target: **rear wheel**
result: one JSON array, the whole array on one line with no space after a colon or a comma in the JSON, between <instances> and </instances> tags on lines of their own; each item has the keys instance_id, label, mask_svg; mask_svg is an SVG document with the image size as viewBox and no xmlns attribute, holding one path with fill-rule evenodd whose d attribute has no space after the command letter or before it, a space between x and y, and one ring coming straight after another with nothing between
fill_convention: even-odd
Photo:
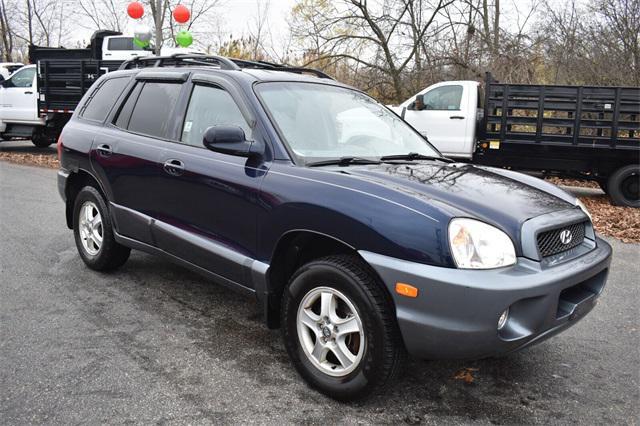
<instances>
[{"instance_id":1,"label":"rear wheel","mask_svg":"<svg viewBox=\"0 0 640 426\"><path fill-rule=\"evenodd\" d=\"M75 240L78 251L85 264L92 269L100 271L106 271L118 268L125 263L130 254L130 249L119 244L115 241L112 224L106 204L100 192L91 186L86 186L77 195L74 205L74 216L73 227Z\"/></svg>"},{"instance_id":2,"label":"rear wheel","mask_svg":"<svg viewBox=\"0 0 640 426\"><path fill-rule=\"evenodd\" d=\"M294 274L283 296L282 313L282 329L285 346L296 369L310 385L330 397L341 400L351 400L363 397L391 383L399 374L405 358L405 352L396 322L392 302L382 285L358 258L351 256L332 256L305 264Z\"/></svg>"},{"instance_id":3,"label":"rear wheel","mask_svg":"<svg viewBox=\"0 0 640 426\"><path fill-rule=\"evenodd\" d=\"M614 204L622 206L635 207L640 207L640 165L629 165L619 169L610 176L607 187L609 194Z\"/></svg>"}]
</instances>

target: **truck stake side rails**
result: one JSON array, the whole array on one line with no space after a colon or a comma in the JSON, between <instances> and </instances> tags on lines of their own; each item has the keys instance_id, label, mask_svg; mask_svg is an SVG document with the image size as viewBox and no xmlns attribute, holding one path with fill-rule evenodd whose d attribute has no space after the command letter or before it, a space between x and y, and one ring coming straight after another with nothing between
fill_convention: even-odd
<instances>
[{"instance_id":1,"label":"truck stake side rails","mask_svg":"<svg viewBox=\"0 0 640 426\"><path fill-rule=\"evenodd\" d=\"M463 159L472 163L511 168L517 170L541 172L548 175L596 180L616 204L640 208L640 87L610 87L509 84L497 82L488 72L483 85L473 81L449 81L432 85L394 109L448 157Z\"/></svg>"},{"instance_id":2,"label":"truck stake side rails","mask_svg":"<svg viewBox=\"0 0 640 426\"><path fill-rule=\"evenodd\" d=\"M365 94L333 80L319 71L211 56L186 55L181 57L145 58L124 63L121 70L102 76L84 97L57 141L61 165L57 182L80 257L88 267L105 272L125 264L132 248L151 253L182 265L232 289L254 296L263 310L267 326L280 329L293 366L311 386L338 400L356 399L383 388L397 378L407 354L424 358L478 358L511 353L542 341L570 327L592 310L606 283L612 248L597 236L585 207L574 197L551 184L528 175L449 160L394 113Z\"/></svg>"}]
</instances>

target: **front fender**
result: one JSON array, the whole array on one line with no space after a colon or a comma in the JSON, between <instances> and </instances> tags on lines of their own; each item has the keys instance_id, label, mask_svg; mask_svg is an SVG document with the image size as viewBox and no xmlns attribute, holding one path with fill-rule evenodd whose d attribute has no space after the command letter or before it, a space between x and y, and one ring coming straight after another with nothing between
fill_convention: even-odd
<instances>
[{"instance_id":1,"label":"front fender","mask_svg":"<svg viewBox=\"0 0 640 426\"><path fill-rule=\"evenodd\" d=\"M278 242L286 233L298 230L315 232L335 239L357 250L365 250L411 261L440 266L453 266L447 243L446 231L449 219L445 214L425 214L400 202L398 193L386 194L370 183L333 173L320 173L301 168L280 169L274 165L265 178L260 192L261 213L258 218L258 238L257 252L259 259L268 262Z\"/></svg>"}]
</instances>

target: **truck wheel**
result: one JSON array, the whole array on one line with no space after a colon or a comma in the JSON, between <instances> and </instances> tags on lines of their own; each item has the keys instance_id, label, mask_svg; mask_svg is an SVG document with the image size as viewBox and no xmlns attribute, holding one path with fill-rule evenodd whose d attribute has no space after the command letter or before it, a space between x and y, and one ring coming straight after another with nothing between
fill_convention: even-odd
<instances>
[{"instance_id":1,"label":"truck wheel","mask_svg":"<svg viewBox=\"0 0 640 426\"><path fill-rule=\"evenodd\" d=\"M629 165L619 169L610 176L607 187L609 191L608 193L615 205L640 208L640 165Z\"/></svg>"},{"instance_id":2,"label":"truck wheel","mask_svg":"<svg viewBox=\"0 0 640 426\"><path fill-rule=\"evenodd\" d=\"M45 135L41 133L37 132L32 135L32 142L36 147L41 148L45 148L49 146L53 143L53 141Z\"/></svg>"},{"instance_id":3,"label":"truck wheel","mask_svg":"<svg viewBox=\"0 0 640 426\"><path fill-rule=\"evenodd\" d=\"M77 249L83 261L89 268L99 271L106 271L116 269L126 262L130 254L130 249L119 244L115 240L113 233L112 224L106 204L101 194L93 186L85 186L78 194L74 203L73 228Z\"/></svg>"},{"instance_id":4,"label":"truck wheel","mask_svg":"<svg viewBox=\"0 0 640 426\"><path fill-rule=\"evenodd\" d=\"M360 260L352 256L331 256L305 264L293 276L284 292L281 315L284 344L295 367L300 374L312 387L333 398L340 400L354 400L365 396L390 384L399 374L406 355L397 324L391 299L376 278Z\"/></svg>"}]
</instances>

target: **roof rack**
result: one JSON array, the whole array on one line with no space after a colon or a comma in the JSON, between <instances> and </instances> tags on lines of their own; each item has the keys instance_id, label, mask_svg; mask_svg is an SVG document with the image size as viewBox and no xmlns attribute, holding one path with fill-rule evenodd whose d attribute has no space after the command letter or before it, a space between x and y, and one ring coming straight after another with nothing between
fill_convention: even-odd
<instances>
[{"instance_id":1,"label":"roof rack","mask_svg":"<svg viewBox=\"0 0 640 426\"><path fill-rule=\"evenodd\" d=\"M312 74L320 78L334 79L331 76L319 70L313 68L297 67L284 64L278 64L265 61L256 61L233 58L229 58L215 55L195 54L181 54L180 53L167 56L158 56L136 57L126 61L118 68L121 70L137 68L173 66L188 66L195 65L214 66L224 70L259 69L277 71L290 72L300 74Z\"/></svg>"}]
</instances>

